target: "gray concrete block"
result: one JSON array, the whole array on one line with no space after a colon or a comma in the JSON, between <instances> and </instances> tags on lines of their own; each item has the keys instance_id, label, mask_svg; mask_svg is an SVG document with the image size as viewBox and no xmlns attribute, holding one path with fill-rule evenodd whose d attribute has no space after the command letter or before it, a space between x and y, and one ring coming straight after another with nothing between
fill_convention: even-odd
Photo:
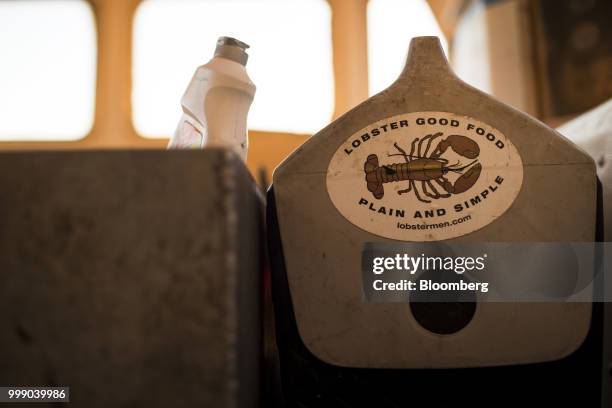
<instances>
[{"instance_id":1,"label":"gray concrete block","mask_svg":"<svg viewBox=\"0 0 612 408\"><path fill-rule=\"evenodd\" d=\"M72 406L95 407L238 407L258 405L260 346L260 275L263 202L252 179L238 158L222 150L197 151L97 151L0 153L0 322L0 385L45 386L70 386Z\"/></svg>"}]
</instances>

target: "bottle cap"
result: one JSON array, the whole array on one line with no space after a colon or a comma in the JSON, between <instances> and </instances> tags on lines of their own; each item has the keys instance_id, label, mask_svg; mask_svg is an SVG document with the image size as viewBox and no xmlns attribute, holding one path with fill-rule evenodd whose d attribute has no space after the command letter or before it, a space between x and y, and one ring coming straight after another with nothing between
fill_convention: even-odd
<instances>
[{"instance_id":1,"label":"bottle cap","mask_svg":"<svg viewBox=\"0 0 612 408\"><path fill-rule=\"evenodd\" d=\"M216 57L220 57L232 60L239 63L245 67L248 59L248 55L245 50L250 47L246 43L231 37L223 36L218 38L214 56Z\"/></svg>"}]
</instances>

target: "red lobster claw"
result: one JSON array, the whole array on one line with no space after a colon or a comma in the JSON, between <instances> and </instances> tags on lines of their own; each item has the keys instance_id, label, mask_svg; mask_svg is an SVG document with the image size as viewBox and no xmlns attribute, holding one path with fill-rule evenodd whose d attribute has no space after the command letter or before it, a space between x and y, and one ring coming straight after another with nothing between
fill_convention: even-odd
<instances>
[{"instance_id":1,"label":"red lobster claw","mask_svg":"<svg viewBox=\"0 0 612 408\"><path fill-rule=\"evenodd\" d=\"M468 169L469 170L462 175L455 181L454 185L447 181L444 182L443 187L448 193L455 194L459 194L464 192L471 188L475 184L479 177L482 169L481 163L477 163Z\"/></svg>"},{"instance_id":2,"label":"red lobster claw","mask_svg":"<svg viewBox=\"0 0 612 408\"><path fill-rule=\"evenodd\" d=\"M480 150L478 144L468 137L460 135L450 135L438 144L431 157L435 157L436 158L442 155L449 147L458 154L464 157L471 159L478 157Z\"/></svg>"}]
</instances>

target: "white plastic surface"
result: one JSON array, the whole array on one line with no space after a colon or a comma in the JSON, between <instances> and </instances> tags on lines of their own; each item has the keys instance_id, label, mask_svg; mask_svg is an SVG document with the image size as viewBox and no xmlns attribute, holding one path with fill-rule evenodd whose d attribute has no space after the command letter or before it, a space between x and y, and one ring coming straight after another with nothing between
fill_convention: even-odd
<instances>
[{"instance_id":1,"label":"white plastic surface","mask_svg":"<svg viewBox=\"0 0 612 408\"><path fill-rule=\"evenodd\" d=\"M206 146L222 146L231 148L245 161L248 149L247 132L247 117L255 92L255 86L249 77L244 66L236 62L223 58L216 57L206 64L197 69L181 100L183 115L169 144L168 148L202 148Z\"/></svg>"}]
</instances>

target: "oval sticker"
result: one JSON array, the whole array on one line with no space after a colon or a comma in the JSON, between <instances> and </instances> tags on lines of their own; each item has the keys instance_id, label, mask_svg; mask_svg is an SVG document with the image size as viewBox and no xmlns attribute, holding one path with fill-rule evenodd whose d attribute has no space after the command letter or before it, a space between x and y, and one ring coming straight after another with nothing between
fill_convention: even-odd
<instances>
[{"instance_id":1,"label":"oval sticker","mask_svg":"<svg viewBox=\"0 0 612 408\"><path fill-rule=\"evenodd\" d=\"M521 188L523 176L523 164L516 148L500 131L485 123L469 117L446 112L414 112L387 118L367 126L347 139L334 154L328 168L326 180L328 194L335 207L346 219L363 230L382 237L404 241L435 241L459 237L484 227L503 214L513 203Z\"/></svg>"}]
</instances>

